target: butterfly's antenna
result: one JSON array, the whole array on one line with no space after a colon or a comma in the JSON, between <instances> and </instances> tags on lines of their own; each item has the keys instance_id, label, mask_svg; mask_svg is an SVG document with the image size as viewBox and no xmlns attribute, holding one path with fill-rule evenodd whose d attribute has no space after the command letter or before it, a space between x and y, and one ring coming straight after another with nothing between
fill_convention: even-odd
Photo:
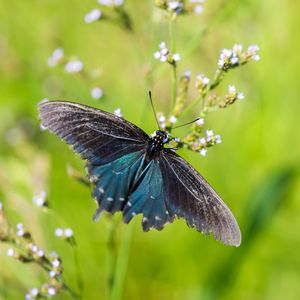
<instances>
[{"instance_id":1,"label":"butterfly's antenna","mask_svg":"<svg viewBox=\"0 0 300 300\"><path fill-rule=\"evenodd\" d=\"M180 125L177 126L172 128L172 129L176 129L182 127L193 123L199 120L200 119L202 118L196 118L196 119L190 122Z\"/></svg>"},{"instance_id":2,"label":"butterfly's antenna","mask_svg":"<svg viewBox=\"0 0 300 300\"><path fill-rule=\"evenodd\" d=\"M150 101L152 108L156 121L157 124L159 129L160 129L160 127L157 117L155 109L153 104L152 95L151 91L149 91L149 95Z\"/></svg>"}]
</instances>

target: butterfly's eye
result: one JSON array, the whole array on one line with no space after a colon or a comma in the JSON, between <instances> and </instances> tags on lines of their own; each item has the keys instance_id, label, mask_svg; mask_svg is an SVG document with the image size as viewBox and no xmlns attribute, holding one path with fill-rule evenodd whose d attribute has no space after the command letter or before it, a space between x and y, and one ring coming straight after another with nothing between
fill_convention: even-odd
<instances>
[{"instance_id":1,"label":"butterfly's eye","mask_svg":"<svg viewBox=\"0 0 300 300\"><path fill-rule=\"evenodd\" d=\"M167 143L169 140L170 139L170 135L169 134L165 132L164 135L163 143Z\"/></svg>"}]
</instances>

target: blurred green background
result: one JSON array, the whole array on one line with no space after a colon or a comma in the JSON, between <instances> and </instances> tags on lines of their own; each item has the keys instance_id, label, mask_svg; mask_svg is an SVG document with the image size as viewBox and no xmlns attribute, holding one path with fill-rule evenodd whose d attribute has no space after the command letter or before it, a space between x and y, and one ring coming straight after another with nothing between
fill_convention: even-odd
<instances>
[{"instance_id":1,"label":"blurred green background","mask_svg":"<svg viewBox=\"0 0 300 300\"><path fill-rule=\"evenodd\" d=\"M203 73L212 77L221 48L230 48L237 42L247 46L254 43L260 46L261 60L230 72L220 88L225 91L227 84L233 83L246 97L245 101L210 114L207 120L207 127L222 135L223 143L209 150L207 157L182 151L182 155L197 168L219 193L231 209L239 222L243 237L242 245L238 248L227 247L187 227L184 221L178 220L160 232L142 233L139 216L128 226L120 224L117 229L117 246L132 237L123 294L124 299L300 299L300 203L299 166L300 150L299 127L300 105L299 97L300 59L299 19L300 3L292 0L276 2L271 0L222 1L207 1L203 15L185 16L178 18L175 27L177 51L182 54L178 72L190 69L193 75ZM76 288L75 266L70 246L54 236L54 228L68 226L74 230L83 274L85 299L105 299L108 263L107 241L109 229L109 217L102 217L98 223L91 221L95 206L87 188L68 176L66 170L67 164L83 171L83 163L57 138L46 132L40 132L37 117L37 103L43 98L71 100L112 111L120 106L125 118L139 125L149 133L156 129L147 98L148 88L152 89L157 109L165 112L169 108L171 73L169 66L155 62L152 83L146 82L145 74L153 62L153 53L161 40L168 40L168 24L159 18L159 13L151 1L127 1L125 6L133 21L134 33L127 32L108 22L85 24L83 19L85 14L97 5L94 1L14 0L0 1L0 198L12 223L21 221L29 227L37 243L46 250L54 249L62 256L66 281ZM36 266L19 263L6 256L7 245L0 244L0 299L22 299L29 288L42 286L48 275ZM75 55L83 61L87 69L100 68L101 74L97 82L104 90L105 96L99 100L91 99L90 92L91 83L80 77L71 75L58 68L50 69L47 65L47 59L56 47L62 47L67 55ZM47 191L50 205L59 217L43 212L32 203L32 196L43 189ZM66 294L59 294L56 299L69 299ZM190 95L196 95L192 87Z\"/></svg>"}]
</instances>

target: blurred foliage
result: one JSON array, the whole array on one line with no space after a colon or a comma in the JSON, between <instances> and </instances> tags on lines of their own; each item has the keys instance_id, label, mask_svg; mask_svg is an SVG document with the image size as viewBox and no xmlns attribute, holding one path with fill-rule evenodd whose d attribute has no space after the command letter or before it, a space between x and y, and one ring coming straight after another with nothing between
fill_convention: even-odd
<instances>
[{"instance_id":1,"label":"blurred foliage","mask_svg":"<svg viewBox=\"0 0 300 300\"><path fill-rule=\"evenodd\" d=\"M298 29L300 25L298 14L300 4L292 0L276 2L270 0L224 1L207 1L203 14L179 18L175 27L177 51L182 54L182 60L178 66L181 73L190 68L192 74L204 73L211 77L215 69L220 50L237 42L247 45L257 43L261 48L261 62L231 72L222 85L222 89L232 82L246 95L246 100L227 109L210 114L207 125L222 135L223 143L209 151L205 159L194 153L182 151L182 155L196 167L216 189L234 213L240 225L244 239L240 248L235 249L224 246L188 228L181 219L159 232L142 233L139 217L128 226L121 224L117 230L116 243L131 229L133 237L125 280L123 299L300 299L300 234L299 170L300 152L299 127L300 102L298 98L300 91L298 81L300 69ZM66 277L70 285L76 286L75 268L70 248L54 236L55 227L70 226L75 232L83 275L85 299L104 299L108 256L106 243L109 230L109 219L104 217L97 223L91 222L95 207L88 189L67 176L67 164L83 171L83 163L62 143L55 137L39 130L36 105L43 98L72 100L111 111L120 106L125 117L151 133L156 127L148 106L147 91L151 87L158 110L169 109L171 75L167 66L154 65L155 71L150 79L146 80L147 71L153 63L153 54L160 40L168 40L168 25L158 21L158 13L151 1L126 1L126 7L131 17L134 35L106 21L87 25L83 20L85 13L95 6L95 1L55 1L51 0L11 1L0 0L0 197L12 222L22 221L31 230L39 244L49 250L54 249L63 257ZM32 286L40 286L48 275L34 266L17 263L6 256L7 247L0 243L0 299L20 299ZM89 86L80 78L47 67L47 59L56 47L62 47L66 53L80 57L88 68L101 68L100 84L106 96L100 100L91 99ZM47 190L50 205L60 218L44 213L32 204L31 196L42 190ZM56 299L66 299L64 294ZM180 136L184 128L177 131Z\"/></svg>"}]
</instances>

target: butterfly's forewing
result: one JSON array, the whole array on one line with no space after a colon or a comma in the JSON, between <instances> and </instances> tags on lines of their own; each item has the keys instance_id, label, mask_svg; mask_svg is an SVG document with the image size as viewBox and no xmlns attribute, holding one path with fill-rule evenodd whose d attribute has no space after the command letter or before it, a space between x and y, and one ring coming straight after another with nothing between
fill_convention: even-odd
<instances>
[{"instance_id":1,"label":"butterfly's forewing","mask_svg":"<svg viewBox=\"0 0 300 300\"><path fill-rule=\"evenodd\" d=\"M190 227L194 227L198 230L206 234L212 233L215 239L229 245L239 246L241 241L241 234L237 223L234 217L226 205L212 188L196 170L177 154L169 150L164 150L160 156L160 165L162 173L164 185L167 197L167 205L172 213L185 219Z\"/></svg>"},{"instance_id":2,"label":"butterfly's forewing","mask_svg":"<svg viewBox=\"0 0 300 300\"><path fill-rule=\"evenodd\" d=\"M75 103L60 101L46 101L39 105L40 118L44 127L72 146L75 151L81 155L81 157L87 161L87 167L90 179L94 185L93 195L99 204L99 208L96 213L96 218L103 209L112 213L122 209L126 203L129 192L142 171L144 165L145 155L149 138L146 133L133 124L112 114L96 109Z\"/></svg>"},{"instance_id":3,"label":"butterfly's forewing","mask_svg":"<svg viewBox=\"0 0 300 300\"><path fill-rule=\"evenodd\" d=\"M135 125L119 117L104 111L75 103L60 101L47 101L39 103L39 108L40 118L42 122L42 126L58 136L67 143L72 145L73 149L91 164L96 165L101 165L112 161L126 154L140 150L145 148L149 138L147 134Z\"/></svg>"}]
</instances>

